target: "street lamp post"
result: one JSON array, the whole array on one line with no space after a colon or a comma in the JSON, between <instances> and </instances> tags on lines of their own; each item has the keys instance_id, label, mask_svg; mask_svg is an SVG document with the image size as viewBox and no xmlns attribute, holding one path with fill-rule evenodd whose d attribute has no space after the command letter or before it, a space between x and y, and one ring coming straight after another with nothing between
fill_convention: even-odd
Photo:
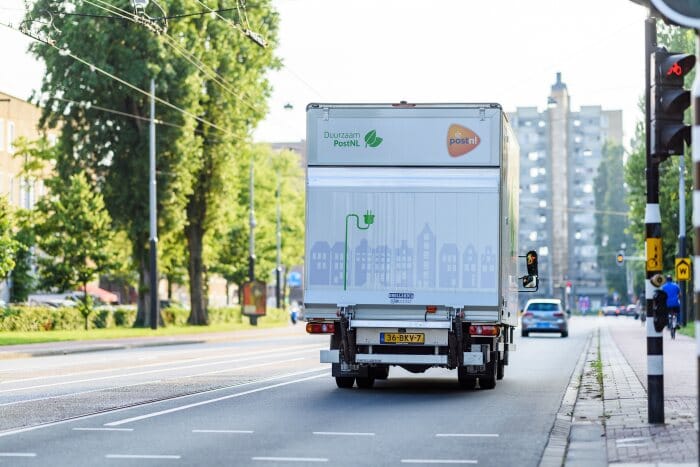
<instances>
[{"instance_id":1,"label":"street lamp post","mask_svg":"<svg viewBox=\"0 0 700 467\"><path fill-rule=\"evenodd\" d=\"M281 270L281 215L280 184L279 173L277 173L276 202L276 261L276 306L278 309L282 307Z\"/></svg>"},{"instance_id":2,"label":"street lamp post","mask_svg":"<svg viewBox=\"0 0 700 467\"><path fill-rule=\"evenodd\" d=\"M150 89L151 93L150 110L150 130L149 153L149 203L150 225L150 238L149 242L150 250L150 323L151 329L157 329L159 313L158 306L158 284L157 261L157 224L156 187L155 154L155 81L151 78Z\"/></svg>"}]
</instances>

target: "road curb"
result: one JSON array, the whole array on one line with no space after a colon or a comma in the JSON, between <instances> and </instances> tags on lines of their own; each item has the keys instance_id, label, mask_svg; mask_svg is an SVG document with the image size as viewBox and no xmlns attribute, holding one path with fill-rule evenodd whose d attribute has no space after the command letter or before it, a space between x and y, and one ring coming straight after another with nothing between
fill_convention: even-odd
<instances>
[{"instance_id":1,"label":"road curb","mask_svg":"<svg viewBox=\"0 0 700 467\"><path fill-rule=\"evenodd\" d=\"M575 406L586 361L593 338L593 331L588 337L584 350L578 360L574 369L557 414L539 465L541 467L561 467L564 463L567 451L574 413Z\"/></svg>"}]
</instances>

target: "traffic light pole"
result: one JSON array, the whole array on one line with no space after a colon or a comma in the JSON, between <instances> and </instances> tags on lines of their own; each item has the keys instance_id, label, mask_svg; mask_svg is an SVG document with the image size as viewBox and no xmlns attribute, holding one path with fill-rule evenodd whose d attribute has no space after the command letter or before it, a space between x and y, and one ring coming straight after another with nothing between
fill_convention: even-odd
<instances>
[{"instance_id":1,"label":"traffic light pole","mask_svg":"<svg viewBox=\"0 0 700 467\"><path fill-rule=\"evenodd\" d=\"M697 366L698 388L700 388L700 271L700 207L698 201L700 198L700 144L692 144L692 155L694 180L693 207L694 248L694 306L697 361ZM692 88L692 99L693 123L691 137L693 141L700 142L700 74L696 73ZM696 31L696 54L700 60L700 32ZM700 392L698 394L698 406L700 410ZM700 412L699 410L698 416L700 421Z\"/></svg>"},{"instance_id":2,"label":"traffic light pole","mask_svg":"<svg viewBox=\"0 0 700 467\"><path fill-rule=\"evenodd\" d=\"M656 19L650 16L645 20L645 62L646 72L645 101L646 123L646 170L647 198L645 214L646 248L646 280L645 284L646 314L648 393L648 417L649 423L664 423L664 388L663 365L663 345L662 332L655 331L653 316L653 297L656 289L651 282L651 278L662 271L661 220L659 204L659 158L652 154L651 95L651 58L657 47L656 28Z\"/></svg>"}]
</instances>

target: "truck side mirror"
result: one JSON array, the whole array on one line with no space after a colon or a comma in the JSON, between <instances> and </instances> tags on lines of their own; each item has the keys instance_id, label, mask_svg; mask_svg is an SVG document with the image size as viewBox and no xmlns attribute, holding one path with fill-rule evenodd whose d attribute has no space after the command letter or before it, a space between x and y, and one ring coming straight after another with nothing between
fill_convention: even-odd
<instances>
[{"instance_id":1,"label":"truck side mirror","mask_svg":"<svg viewBox=\"0 0 700 467\"><path fill-rule=\"evenodd\" d=\"M526 288L530 289L535 288L535 290L538 286L538 276L534 275L527 275L523 277L522 278L522 284L524 288Z\"/></svg>"}]
</instances>

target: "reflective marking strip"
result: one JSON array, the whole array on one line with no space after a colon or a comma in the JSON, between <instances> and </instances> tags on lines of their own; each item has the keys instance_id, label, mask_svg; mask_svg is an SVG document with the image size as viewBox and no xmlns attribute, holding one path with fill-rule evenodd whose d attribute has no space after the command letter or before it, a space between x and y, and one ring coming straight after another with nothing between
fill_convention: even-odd
<instances>
[{"instance_id":1,"label":"reflective marking strip","mask_svg":"<svg viewBox=\"0 0 700 467\"><path fill-rule=\"evenodd\" d=\"M318 435L339 436L375 436L375 433L363 432L313 432L314 435Z\"/></svg>"},{"instance_id":2,"label":"reflective marking strip","mask_svg":"<svg viewBox=\"0 0 700 467\"><path fill-rule=\"evenodd\" d=\"M647 355L647 374L651 376L663 376L663 355Z\"/></svg>"},{"instance_id":3,"label":"reflective marking strip","mask_svg":"<svg viewBox=\"0 0 700 467\"><path fill-rule=\"evenodd\" d=\"M661 223L661 218L659 204L646 204L645 215L645 224L656 224Z\"/></svg>"},{"instance_id":4,"label":"reflective marking strip","mask_svg":"<svg viewBox=\"0 0 700 467\"><path fill-rule=\"evenodd\" d=\"M700 201L700 191L694 190L692 198L693 202L692 217L692 222L693 226L700 226L700 205L698 204Z\"/></svg>"},{"instance_id":5,"label":"reflective marking strip","mask_svg":"<svg viewBox=\"0 0 700 467\"><path fill-rule=\"evenodd\" d=\"M653 322L653 318L647 318L646 321L646 333L647 337L662 337L662 332L657 332L654 327Z\"/></svg>"},{"instance_id":6,"label":"reflective marking strip","mask_svg":"<svg viewBox=\"0 0 700 467\"><path fill-rule=\"evenodd\" d=\"M447 433L449 434L437 434L434 436L439 437L499 437L499 434L462 434L454 433L456 434L451 434Z\"/></svg>"},{"instance_id":7,"label":"reflective marking strip","mask_svg":"<svg viewBox=\"0 0 700 467\"><path fill-rule=\"evenodd\" d=\"M179 459L182 457L179 455L142 455L120 454L107 454L104 458L113 459Z\"/></svg>"},{"instance_id":8,"label":"reflective marking strip","mask_svg":"<svg viewBox=\"0 0 700 467\"><path fill-rule=\"evenodd\" d=\"M251 430L215 430L199 429L195 429L191 431L194 433L221 433L242 434L251 434L255 432Z\"/></svg>"},{"instance_id":9,"label":"reflective marking strip","mask_svg":"<svg viewBox=\"0 0 700 467\"><path fill-rule=\"evenodd\" d=\"M439 459L402 459L400 463L417 464L477 464L477 460L461 460Z\"/></svg>"},{"instance_id":10,"label":"reflective marking strip","mask_svg":"<svg viewBox=\"0 0 700 467\"><path fill-rule=\"evenodd\" d=\"M260 461L283 462L327 462L330 460L327 458L312 458L290 457L252 457L251 459L255 461Z\"/></svg>"},{"instance_id":11,"label":"reflective marking strip","mask_svg":"<svg viewBox=\"0 0 700 467\"><path fill-rule=\"evenodd\" d=\"M36 457L36 453L29 453L9 452L0 452L0 457Z\"/></svg>"},{"instance_id":12,"label":"reflective marking strip","mask_svg":"<svg viewBox=\"0 0 700 467\"><path fill-rule=\"evenodd\" d=\"M645 297L649 298L653 297L654 293L657 289L651 283L649 279L648 278L645 282Z\"/></svg>"},{"instance_id":13,"label":"reflective marking strip","mask_svg":"<svg viewBox=\"0 0 700 467\"><path fill-rule=\"evenodd\" d=\"M115 431L130 432L134 430L133 428L117 428L95 427L91 428L87 427L89 428L73 428L74 431Z\"/></svg>"}]
</instances>

